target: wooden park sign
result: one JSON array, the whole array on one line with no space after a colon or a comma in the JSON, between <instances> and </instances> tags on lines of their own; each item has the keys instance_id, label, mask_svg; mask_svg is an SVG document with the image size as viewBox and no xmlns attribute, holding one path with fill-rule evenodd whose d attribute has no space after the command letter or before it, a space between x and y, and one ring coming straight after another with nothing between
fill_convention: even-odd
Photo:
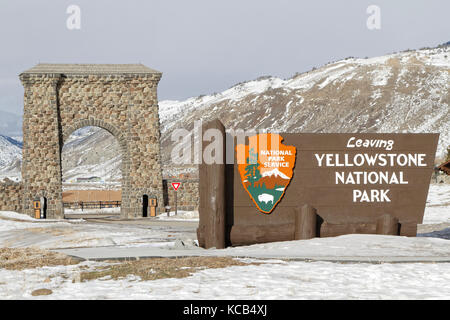
<instances>
[{"instance_id":1,"label":"wooden park sign","mask_svg":"<svg viewBox=\"0 0 450 320\"><path fill-rule=\"evenodd\" d=\"M301 133L257 134L247 138L245 143L236 143L236 138L231 139L237 147L231 149L224 146L223 163L200 164L200 220L197 232L200 246L222 248L227 246L332 236L354 233L382 234L416 236L418 224L422 222L439 134L390 134L366 133L323 134ZM217 120L204 125L203 130L214 128L220 130L225 138L225 127ZM234 163L225 164L227 158L234 159ZM275 149L271 144L278 140L278 144ZM233 158L225 152L234 153Z\"/></svg>"}]
</instances>

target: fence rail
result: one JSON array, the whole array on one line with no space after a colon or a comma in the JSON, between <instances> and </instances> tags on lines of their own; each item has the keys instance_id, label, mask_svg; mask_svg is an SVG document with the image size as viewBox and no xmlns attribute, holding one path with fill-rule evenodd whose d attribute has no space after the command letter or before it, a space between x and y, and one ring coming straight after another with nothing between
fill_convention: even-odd
<instances>
[{"instance_id":1,"label":"fence rail","mask_svg":"<svg viewBox=\"0 0 450 320\"><path fill-rule=\"evenodd\" d=\"M63 206L64 208L73 209L82 209L80 210L89 209L96 209L109 208L120 207L121 205L121 201L91 201L87 202L83 201L79 201L75 202L63 202Z\"/></svg>"}]
</instances>

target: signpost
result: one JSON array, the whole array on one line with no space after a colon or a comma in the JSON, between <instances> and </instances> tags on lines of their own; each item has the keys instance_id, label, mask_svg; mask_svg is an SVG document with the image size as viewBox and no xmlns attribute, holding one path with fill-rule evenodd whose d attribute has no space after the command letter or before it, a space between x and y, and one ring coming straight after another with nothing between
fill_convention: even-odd
<instances>
[{"instance_id":1,"label":"signpost","mask_svg":"<svg viewBox=\"0 0 450 320\"><path fill-rule=\"evenodd\" d=\"M226 159L234 158L234 163L227 163L225 170L218 164L200 164L200 187L199 228L197 232L200 246L207 248L234 245L247 245L257 243L325 237L356 233L417 236L417 224L422 223L429 186L434 166L435 155L439 134L344 133L340 134L281 133L268 135L282 140L273 147L263 139L265 134L249 136L244 143L234 143L234 149L227 149L226 153L233 152L233 156L223 155ZM207 124L223 131L220 121ZM256 139L257 144L250 145Z\"/></svg>"},{"instance_id":2,"label":"signpost","mask_svg":"<svg viewBox=\"0 0 450 320\"><path fill-rule=\"evenodd\" d=\"M175 201L174 199L175 205L175 215L177 215L177 191L181 185L181 183L179 182L172 182L171 184L173 188L175 191Z\"/></svg>"}]
</instances>

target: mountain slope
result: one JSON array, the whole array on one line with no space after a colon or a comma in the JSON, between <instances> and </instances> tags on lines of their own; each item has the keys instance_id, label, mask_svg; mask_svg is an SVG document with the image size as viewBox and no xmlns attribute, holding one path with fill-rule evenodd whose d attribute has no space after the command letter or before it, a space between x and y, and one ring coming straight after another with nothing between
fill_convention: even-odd
<instances>
[{"instance_id":1,"label":"mountain slope","mask_svg":"<svg viewBox=\"0 0 450 320\"><path fill-rule=\"evenodd\" d=\"M228 129L264 129L285 132L440 132L440 137L437 156L442 158L446 146L450 144L450 97L449 92L450 46L441 46L437 48L402 52L369 59L350 58L328 64L320 68L285 79L266 77L238 84L227 90L216 94L191 98L184 101L159 101L163 160L166 175L197 171L194 165L174 168L171 164L170 157L172 147L171 134L175 128L192 129L195 120L209 121L218 117ZM120 151L115 139L103 130L85 128L76 133L66 144L63 155L63 177L67 180L96 175L107 181L120 179ZM15 160L20 160L20 155L1 152L2 156L14 167Z\"/></svg>"},{"instance_id":2,"label":"mountain slope","mask_svg":"<svg viewBox=\"0 0 450 320\"><path fill-rule=\"evenodd\" d=\"M121 162L121 154L119 144L117 140L110 133L103 129L96 127L86 127L78 130L73 133L66 142L63 148L61 157L62 165L62 177L64 182L76 182L76 178L87 178L95 176L101 178L101 180L111 182L120 182L121 176L121 172L120 168Z\"/></svg>"},{"instance_id":3,"label":"mountain slope","mask_svg":"<svg viewBox=\"0 0 450 320\"><path fill-rule=\"evenodd\" d=\"M185 101L161 101L160 106L163 151L167 161L170 154L171 143L170 138L174 128L192 128L194 121L200 119L206 122L218 117L227 128L260 129L276 130L280 132L441 132L437 155L442 157L445 146L450 142L450 130L449 61L450 51L448 46L440 48L403 52L375 58L365 59L351 58L332 63L315 70L297 75L290 79L285 80L273 77L262 78L237 85L219 94L192 98Z\"/></svg>"},{"instance_id":4,"label":"mountain slope","mask_svg":"<svg viewBox=\"0 0 450 320\"><path fill-rule=\"evenodd\" d=\"M13 180L20 180L21 173L22 143L12 138L2 135L0 135L0 180L3 180L3 178L7 177Z\"/></svg>"}]
</instances>

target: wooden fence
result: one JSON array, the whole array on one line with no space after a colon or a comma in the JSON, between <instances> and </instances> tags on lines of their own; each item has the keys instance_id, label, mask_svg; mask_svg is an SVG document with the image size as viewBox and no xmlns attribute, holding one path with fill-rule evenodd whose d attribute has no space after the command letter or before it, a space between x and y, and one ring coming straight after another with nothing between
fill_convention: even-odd
<instances>
[{"instance_id":1,"label":"wooden fence","mask_svg":"<svg viewBox=\"0 0 450 320\"><path fill-rule=\"evenodd\" d=\"M63 207L69 209L82 209L80 210L89 209L96 209L111 208L120 207L121 205L121 201L90 201L86 202L82 201L77 201L79 202L65 202L63 203Z\"/></svg>"}]
</instances>

